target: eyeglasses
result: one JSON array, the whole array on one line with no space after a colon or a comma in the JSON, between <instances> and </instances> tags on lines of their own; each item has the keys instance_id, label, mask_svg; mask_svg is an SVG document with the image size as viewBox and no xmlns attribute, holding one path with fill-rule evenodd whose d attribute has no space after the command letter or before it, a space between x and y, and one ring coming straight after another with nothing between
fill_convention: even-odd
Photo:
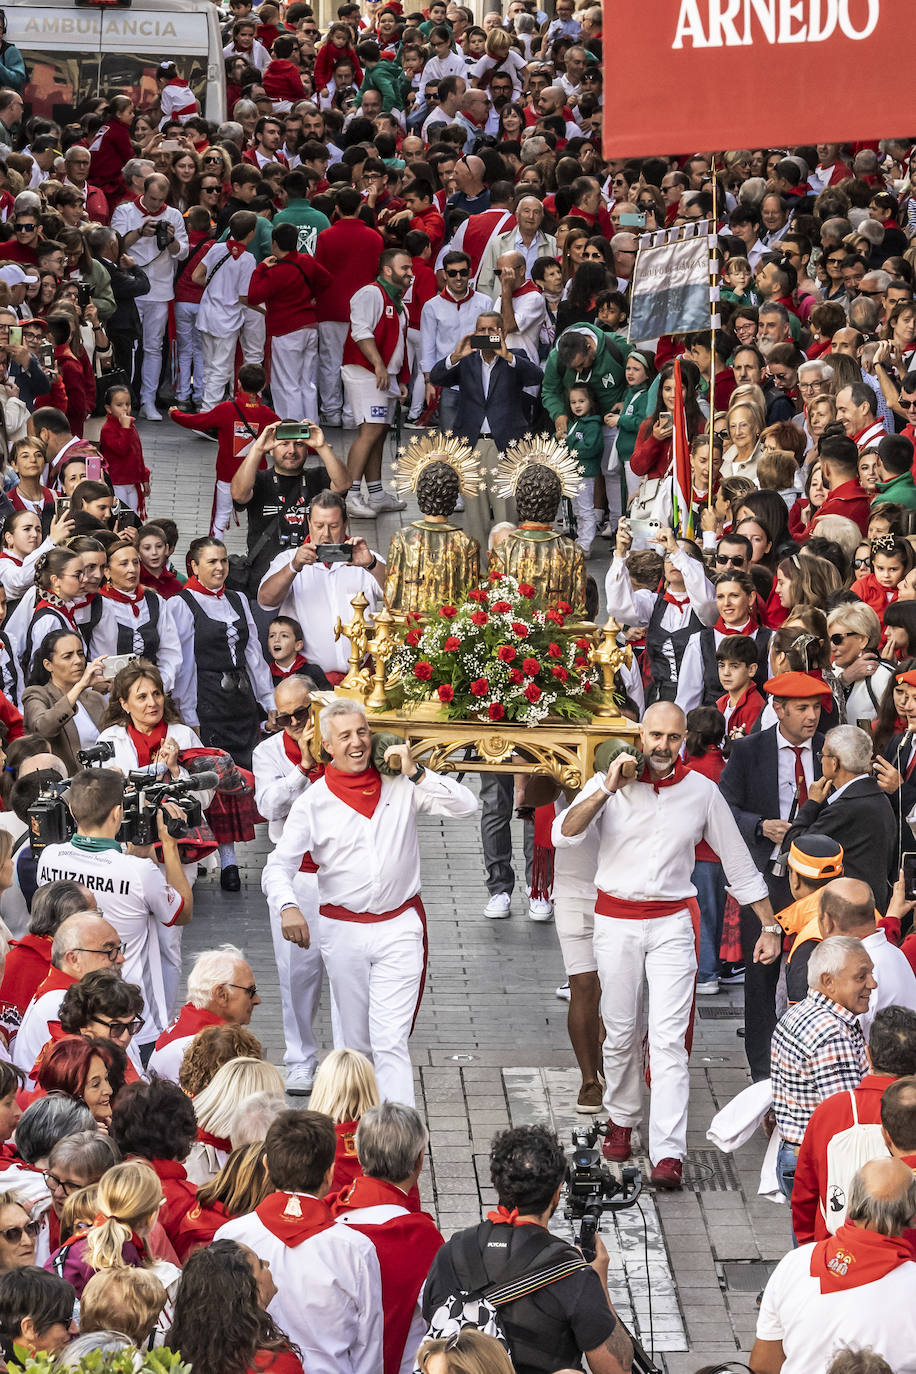
<instances>
[{"instance_id":1,"label":"eyeglasses","mask_svg":"<svg viewBox=\"0 0 916 1374\"><path fill-rule=\"evenodd\" d=\"M450 278L454 278L469 277L469 269L465 268L466 269L446 269L445 275ZM495 274L499 275L502 269L495 269Z\"/></svg>"},{"instance_id":2,"label":"eyeglasses","mask_svg":"<svg viewBox=\"0 0 916 1374\"><path fill-rule=\"evenodd\" d=\"M740 555L730 556L718 553L715 556L715 561L717 565L734 566L743 566L747 555Z\"/></svg>"},{"instance_id":3,"label":"eyeglasses","mask_svg":"<svg viewBox=\"0 0 916 1374\"><path fill-rule=\"evenodd\" d=\"M309 706L305 708L287 713L281 714L276 717L276 722L282 729L286 729L295 722L300 723L306 723L310 718L312 714L312 708Z\"/></svg>"},{"instance_id":4,"label":"eyeglasses","mask_svg":"<svg viewBox=\"0 0 916 1374\"><path fill-rule=\"evenodd\" d=\"M823 762L831 760L835 760L835 756L826 752L822 750L818 752L818 758Z\"/></svg>"},{"instance_id":5,"label":"eyeglasses","mask_svg":"<svg viewBox=\"0 0 916 1374\"><path fill-rule=\"evenodd\" d=\"M899 406L904 409L912 409L916 408L916 397L910 401L906 400L901 397L898 402Z\"/></svg>"},{"instance_id":6,"label":"eyeglasses","mask_svg":"<svg viewBox=\"0 0 916 1374\"><path fill-rule=\"evenodd\" d=\"M39 1233L41 1229L41 1221L30 1221L21 1227L11 1227L0 1231L0 1235L10 1244L17 1244L21 1241L23 1234L27 1235L30 1239L34 1239Z\"/></svg>"},{"instance_id":7,"label":"eyeglasses","mask_svg":"<svg viewBox=\"0 0 916 1374\"><path fill-rule=\"evenodd\" d=\"M829 636L830 642L834 647L838 647L842 645L847 638L854 637L854 632L844 632L840 633L833 633ZM856 560L855 565L857 567L863 564L862 560ZM867 560L863 561L867 564Z\"/></svg>"},{"instance_id":8,"label":"eyeglasses","mask_svg":"<svg viewBox=\"0 0 916 1374\"><path fill-rule=\"evenodd\" d=\"M252 1000L257 996L257 988L255 984L248 986L230 984L226 985L242 991Z\"/></svg>"},{"instance_id":9,"label":"eyeglasses","mask_svg":"<svg viewBox=\"0 0 916 1374\"><path fill-rule=\"evenodd\" d=\"M861 568L866 568L870 567L870 559L866 557L867 558L858 558L854 559L854 567L858 569Z\"/></svg>"},{"instance_id":10,"label":"eyeglasses","mask_svg":"<svg viewBox=\"0 0 916 1374\"><path fill-rule=\"evenodd\" d=\"M127 1021L113 1020L109 1021L100 1016L91 1017L93 1021L108 1027L109 1038L113 1039L125 1034L132 1036L136 1035L145 1023L144 1018L138 1015Z\"/></svg>"},{"instance_id":11,"label":"eyeglasses","mask_svg":"<svg viewBox=\"0 0 916 1374\"><path fill-rule=\"evenodd\" d=\"M209 164L216 165L223 165L223 161L221 157L211 155L207 156L205 155L202 159L202 164L205 165Z\"/></svg>"},{"instance_id":12,"label":"eyeglasses","mask_svg":"<svg viewBox=\"0 0 916 1374\"><path fill-rule=\"evenodd\" d=\"M799 390L804 393L815 393L823 389L826 390L828 384L823 381L817 381L808 383L798 382Z\"/></svg>"},{"instance_id":13,"label":"eyeglasses","mask_svg":"<svg viewBox=\"0 0 916 1374\"><path fill-rule=\"evenodd\" d=\"M220 184L212 185L201 186L201 192L209 194L218 194L221 189Z\"/></svg>"},{"instance_id":14,"label":"eyeglasses","mask_svg":"<svg viewBox=\"0 0 916 1374\"><path fill-rule=\"evenodd\" d=\"M115 962L120 954L124 952L125 948L124 944L120 943L112 947L108 946L100 949L93 949L85 947L75 947L75 952L86 952L106 956L111 963Z\"/></svg>"},{"instance_id":15,"label":"eyeglasses","mask_svg":"<svg viewBox=\"0 0 916 1374\"><path fill-rule=\"evenodd\" d=\"M29 233L34 232L37 228L37 224L33 223L27 223L19 222L14 225L14 233Z\"/></svg>"},{"instance_id":16,"label":"eyeglasses","mask_svg":"<svg viewBox=\"0 0 916 1374\"><path fill-rule=\"evenodd\" d=\"M52 1172L48 1171L43 1173L43 1177L50 1192L54 1192L59 1189L63 1192L65 1196L69 1196L87 1185L81 1181L61 1179Z\"/></svg>"}]
</instances>

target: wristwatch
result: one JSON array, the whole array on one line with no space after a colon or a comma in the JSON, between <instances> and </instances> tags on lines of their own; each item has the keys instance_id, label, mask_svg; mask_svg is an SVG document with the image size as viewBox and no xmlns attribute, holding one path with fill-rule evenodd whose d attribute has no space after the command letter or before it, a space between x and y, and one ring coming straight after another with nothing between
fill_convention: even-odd
<instances>
[{"instance_id":1,"label":"wristwatch","mask_svg":"<svg viewBox=\"0 0 916 1374\"><path fill-rule=\"evenodd\" d=\"M415 784L424 776L426 770L423 765L418 765L416 771L412 774L408 776L408 781Z\"/></svg>"},{"instance_id":2,"label":"wristwatch","mask_svg":"<svg viewBox=\"0 0 916 1374\"><path fill-rule=\"evenodd\" d=\"M762 933L773 934L784 934L782 926L777 923L770 925L763 925L761 928Z\"/></svg>"},{"instance_id":3,"label":"wristwatch","mask_svg":"<svg viewBox=\"0 0 916 1374\"><path fill-rule=\"evenodd\" d=\"M373 554L372 562L366 565L366 569L369 573L373 571L377 565L378 561L377 555Z\"/></svg>"}]
</instances>

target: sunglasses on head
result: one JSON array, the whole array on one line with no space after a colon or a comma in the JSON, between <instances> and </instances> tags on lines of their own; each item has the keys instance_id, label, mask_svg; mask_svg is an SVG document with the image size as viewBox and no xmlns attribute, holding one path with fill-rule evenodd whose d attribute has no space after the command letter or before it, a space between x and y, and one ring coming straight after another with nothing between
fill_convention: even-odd
<instances>
[{"instance_id":1,"label":"sunglasses on head","mask_svg":"<svg viewBox=\"0 0 916 1374\"><path fill-rule=\"evenodd\" d=\"M21 1227L12 1227L4 1229L0 1234L10 1244L17 1244L21 1241L23 1234L27 1235L30 1239L34 1239L41 1230L41 1221L30 1221Z\"/></svg>"},{"instance_id":2,"label":"sunglasses on head","mask_svg":"<svg viewBox=\"0 0 916 1374\"><path fill-rule=\"evenodd\" d=\"M277 715L276 720L277 725L282 729L288 729L293 723L304 724L310 719L312 712L311 706L290 712Z\"/></svg>"}]
</instances>

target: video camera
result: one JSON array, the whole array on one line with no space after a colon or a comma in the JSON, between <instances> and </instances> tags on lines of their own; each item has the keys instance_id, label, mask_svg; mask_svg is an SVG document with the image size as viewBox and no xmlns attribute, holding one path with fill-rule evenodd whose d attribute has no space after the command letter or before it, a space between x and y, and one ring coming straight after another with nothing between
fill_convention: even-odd
<instances>
[{"instance_id":1,"label":"video camera","mask_svg":"<svg viewBox=\"0 0 916 1374\"><path fill-rule=\"evenodd\" d=\"M564 1216L579 1225L575 1241L588 1261L595 1259L595 1239L602 1214L606 1211L621 1211L635 1204L642 1190L642 1177L638 1167L632 1166L623 1169L619 1180L603 1161L597 1143L601 1128L595 1124L587 1128L575 1128L572 1133L573 1148L567 1170Z\"/></svg>"},{"instance_id":2,"label":"video camera","mask_svg":"<svg viewBox=\"0 0 916 1374\"><path fill-rule=\"evenodd\" d=\"M130 772L125 779L123 799L124 817L116 838L121 843L148 847L159 840L157 816L164 803L172 803L181 810L181 817L166 814L166 826L170 836L178 840L203 823L202 805L194 793L214 789L220 780L215 772L204 772L186 780L162 779L154 773L143 770ZM33 855L37 856L47 845L67 842L75 832L76 827L63 796L69 784L67 780L44 785L29 813L30 844ZM114 747L109 741L101 741L90 748L78 751L77 757L82 767L103 766L114 756Z\"/></svg>"}]
</instances>

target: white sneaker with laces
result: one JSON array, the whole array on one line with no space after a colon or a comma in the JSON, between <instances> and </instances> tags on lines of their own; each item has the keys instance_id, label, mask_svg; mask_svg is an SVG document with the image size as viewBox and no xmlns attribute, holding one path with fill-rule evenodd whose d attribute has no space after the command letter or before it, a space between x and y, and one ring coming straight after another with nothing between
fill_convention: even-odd
<instances>
[{"instance_id":1,"label":"white sneaker with laces","mask_svg":"<svg viewBox=\"0 0 916 1374\"><path fill-rule=\"evenodd\" d=\"M406 509L406 503L393 494L383 491L380 495L370 494L369 503L375 513L386 512L398 512Z\"/></svg>"},{"instance_id":2,"label":"white sneaker with laces","mask_svg":"<svg viewBox=\"0 0 916 1374\"><path fill-rule=\"evenodd\" d=\"M287 1095L306 1096L310 1094L312 1090L317 1069L317 1059L313 1057L303 1063L290 1066L287 1071L286 1090Z\"/></svg>"},{"instance_id":3,"label":"white sneaker with laces","mask_svg":"<svg viewBox=\"0 0 916 1374\"><path fill-rule=\"evenodd\" d=\"M511 898L509 893L494 893L490 898L484 910L484 916L493 919L501 919L509 917L511 913Z\"/></svg>"},{"instance_id":4,"label":"white sneaker with laces","mask_svg":"<svg viewBox=\"0 0 916 1374\"><path fill-rule=\"evenodd\" d=\"M571 992L568 978L563 984L556 988L555 994L558 999L569 1002L571 999Z\"/></svg>"},{"instance_id":5,"label":"white sneaker with laces","mask_svg":"<svg viewBox=\"0 0 916 1374\"><path fill-rule=\"evenodd\" d=\"M364 500L361 494L349 493L346 498L348 515L353 518L362 519L376 519L377 509Z\"/></svg>"},{"instance_id":6,"label":"white sneaker with laces","mask_svg":"<svg viewBox=\"0 0 916 1374\"><path fill-rule=\"evenodd\" d=\"M553 917L553 903L548 900L529 896L528 914L530 920L540 923L549 922Z\"/></svg>"},{"instance_id":7,"label":"white sneaker with laces","mask_svg":"<svg viewBox=\"0 0 916 1374\"><path fill-rule=\"evenodd\" d=\"M148 421L157 422L161 422L163 418L162 414L157 410L153 404L145 404L140 406L139 417Z\"/></svg>"}]
</instances>

